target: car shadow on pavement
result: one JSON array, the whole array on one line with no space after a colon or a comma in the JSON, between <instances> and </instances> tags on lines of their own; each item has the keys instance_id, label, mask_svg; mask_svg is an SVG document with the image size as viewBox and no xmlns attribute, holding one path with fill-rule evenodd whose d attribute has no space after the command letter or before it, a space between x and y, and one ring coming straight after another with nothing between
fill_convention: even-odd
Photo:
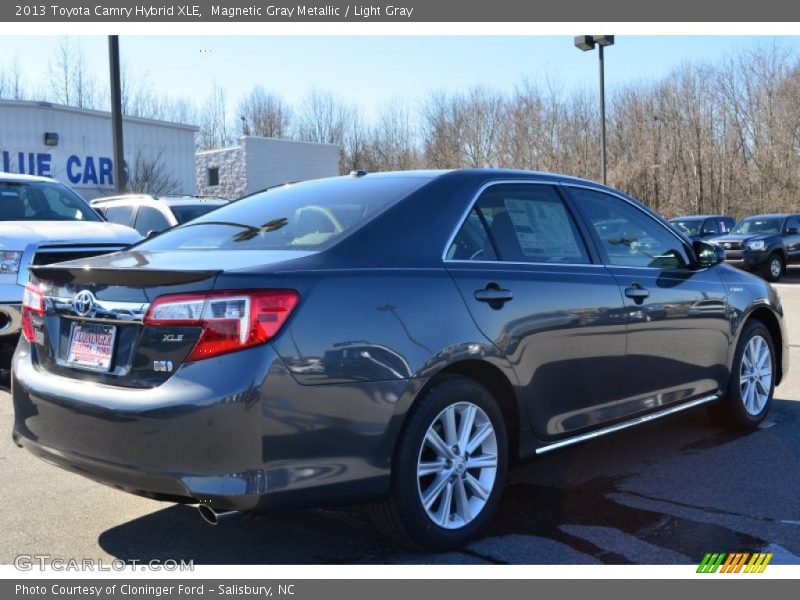
<instances>
[{"instance_id":1,"label":"car shadow on pavement","mask_svg":"<svg viewBox=\"0 0 800 600\"><path fill-rule=\"evenodd\" d=\"M712 503L735 485L772 486L770 480L752 482L753 473L762 473L760 451L740 453L735 448L756 446L768 454L775 445L785 445L784 435L770 422L761 430L751 434L720 429L700 411L692 411L667 419L543 457L512 470L499 511L479 539L460 551L443 554L415 553L398 548L377 533L361 509L283 511L235 520L215 527L205 524L192 506L172 506L104 531L98 541L106 552L124 561L183 560L203 564L493 563L543 564L566 563L697 563L710 548L757 549L769 546L767 539L725 526L726 519L751 518ZM799 419L800 403L776 400L776 418ZM668 480L667 487L651 491L640 479ZM708 497L698 506L698 481L709 481Z\"/></svg>"}]
</instances>

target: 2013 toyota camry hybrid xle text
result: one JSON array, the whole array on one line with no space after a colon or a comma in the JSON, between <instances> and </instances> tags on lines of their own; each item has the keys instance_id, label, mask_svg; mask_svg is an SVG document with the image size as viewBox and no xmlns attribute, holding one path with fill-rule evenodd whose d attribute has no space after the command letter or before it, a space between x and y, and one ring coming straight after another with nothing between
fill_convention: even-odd
<instances>
[{"instance_id":1,"label":"2013 toyota camry hybrid xle text","mask_svg":"<svg viewBox=\"0 0 800 600\"><path fill-rule=\"evenodd\" d=\"M703 404L722 421L743 428L757 427L769 409L774 389L788 369L788 346L779 297L768 283L725 264L720 247L682 237L655 213L620 192L580 179L518 171L464 170L353 175L284 186L244 198L124 251L57 265L34 266L24 301L24 333L12 364L15 442L48 461L120 489L164 500L198 504L206 519L215 523L243 512L347 502L368 502L379 526L404 543L438 549L453 548L474 536L496 510L509 463Z\"/></svg>"}]
</instances>

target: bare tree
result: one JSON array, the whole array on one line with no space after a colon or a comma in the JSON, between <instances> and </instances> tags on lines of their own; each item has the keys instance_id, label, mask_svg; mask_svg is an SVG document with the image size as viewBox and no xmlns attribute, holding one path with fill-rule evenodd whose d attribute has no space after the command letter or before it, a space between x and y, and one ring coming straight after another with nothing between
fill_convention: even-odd
<instances>
[{"instance_id":1,"label":"bare tree","mask_svg":"<svg viewBox=\"0 0 800 600\"><path fill-rule=\"evenodd\" d=\"M234 140L228 122L226 97L223 89L215 83L200 114L200 128L198 144L201 150L231 146Z\"/></svg>"},{"instance_id":2,"label":"bare tree","mask_svg":"<svg viewBox=\"0 0 800 600\"><path fill-rule=\"evenodd\" d=\"M56 101L62 104L82 108L95 108L97 99L97 85L95 80L88 71L86 57L79 39L74 45L69 38L64 38L60 43L50 64L50 75Z\"/></svg>"},{"instance_id":3,"label":"bare tree","mask_svg":"<svg viewBox=\"0 0 800 600\"><path fill-rule=\"evenodd\" d=\"M146 156L142 150L138 150L134 156L126 184L127 191L133 193L144 193L153 195L177 193L179 185L167 168L164 161L163 152L159 150L154 156Z\"/></svg>"},{"instance_id":4,"label":"bare tree","mask_svg":"<svg viewBox=\"0 0 800 600\"><path fill-rule=\"evenodd\" d=\"M291 130L291 111L279 96L266 92L261 86L255 86L250 93L240 101L237 112L240 121L239 128L240 134L276 138L288 138Z\"/></svg>"}]
</instances>

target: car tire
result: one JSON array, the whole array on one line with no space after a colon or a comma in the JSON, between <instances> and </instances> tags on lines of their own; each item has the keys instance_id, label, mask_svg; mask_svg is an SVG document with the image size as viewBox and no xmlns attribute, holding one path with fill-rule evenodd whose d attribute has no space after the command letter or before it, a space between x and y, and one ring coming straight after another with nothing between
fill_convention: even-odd
<instances>
[{"instance_id":1,"label":"car tire","mask_svg":"<svg viewBox=\"0 0 800 600\"><path fill-rule=\"evenodd\" d=\"M763 420L770 409L775 386L776 358L773 340L768 329L759 320L751 320L745 326L740 336L733 362L729 384L725 397L709 406L709 414L719 423L739 429L750 430L757 428Z\"/></svg>"},{"instance_id":2,"label":"car tire","mask_svg":"<svg viewBox=\"0 0 800 600\"><path fill-rule=\"evenodd\" d=\"M772 252L762 268L762 275L767 281L776 282L780 279L784 272L785 266L783 258L781 254L777 252Z\"/></svg>"},{"instance_id":3,"label":"car tire","mask_svg":"<svg viewBox=\"0 0 800 600\"><path fill-rule=\"evenodd\" d=\"M508 437L502 412L487 389L474 381L460 376L448 376L442 378L427 389L416 403L403 428L394 454L390 497L385 502L370 507L370 515L378 529L397 542L410 548L443 551L454 549L468 542L491 518L501 498L508 459ZM459 447L465 438L470 440L466 449ZM463 427L470 427L469 436L465 437ZM480 465L470 469L470 464Z\"/></svg>"}]
</instances>

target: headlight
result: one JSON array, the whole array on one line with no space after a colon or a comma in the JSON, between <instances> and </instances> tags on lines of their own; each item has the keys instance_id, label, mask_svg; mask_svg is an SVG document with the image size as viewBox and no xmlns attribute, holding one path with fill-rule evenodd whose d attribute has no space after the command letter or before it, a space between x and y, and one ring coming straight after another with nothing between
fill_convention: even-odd
<instances>
[{"instance_id":1,"label":"headlight","mask_svg":"<svg viewBox=\"0 0 800 600\"><path fill-rule=\"evenodd\" d=\"M747 244L747 248L754 251L763 251L765 248L765 241L761 240L762 241L756 241L748 242Z\"/></svg>"},{"instance_id":2,"label":"headlight","mask_svg":"<svg viewBox=\"0 0 800 600\"><path fill-rule=\"evenodd\" d=\"M18 272L22 255L22 252L14 251L0 251L0 274L15 274Z\"/></svg>"}]
</instances>

